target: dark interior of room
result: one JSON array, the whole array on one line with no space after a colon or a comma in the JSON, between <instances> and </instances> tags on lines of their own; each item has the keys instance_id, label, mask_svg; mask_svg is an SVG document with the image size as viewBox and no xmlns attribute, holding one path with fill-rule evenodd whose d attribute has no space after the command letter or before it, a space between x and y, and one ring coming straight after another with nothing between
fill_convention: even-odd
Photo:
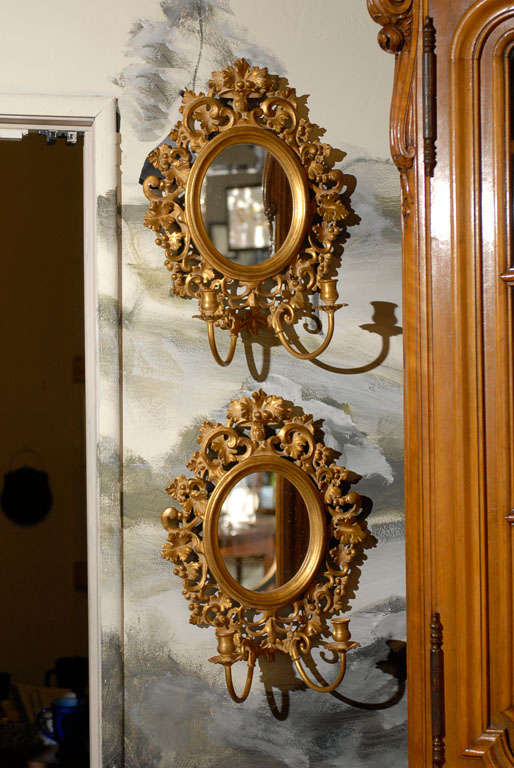
<instances>
[{"instance_id":1,"label":"dark interior of room","mask_svg":"<svg viewBox=\"0 0 514 768\"><path fill-rule=\"evenodd\" d=\"M1 434L0 587L3 629L0 635L0 766L87 765L87 656L88 652L85 429L83 230L83 138L79 135L59 136L32 130L16 140L0 140L0 164L3 181L1 214L3 278L1 282L2 363L0 423Z\"/></svg>"}]
</instances>

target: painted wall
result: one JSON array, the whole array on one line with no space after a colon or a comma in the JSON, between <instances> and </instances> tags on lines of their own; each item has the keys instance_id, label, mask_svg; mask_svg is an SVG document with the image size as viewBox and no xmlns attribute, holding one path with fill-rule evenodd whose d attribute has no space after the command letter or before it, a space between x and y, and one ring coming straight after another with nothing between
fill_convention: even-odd
<instances>
[{"instance_id":1,"label":"painted wall","mask_svg":"<svg viewBox=\"0 0 514 768\"><path fill-rule=\"evenodd\" d=\"M104 766L203 768L309 766L332 768L343 763L353 766L406 765L406 703L401 667L405 626L405 602L402 499L401 282L399 187L396 171L387 156L388 112L394 62L376 46L376 27L368 17L363 0L326 0L318 4L288 0L151 0L52 4L52 22L35 1L6 9L5 26L13 30L1 52L17 79L0 69L0 90L15 92L106 93L120 97L122 157L123 518L124 638L120 638L104 611L104 672L106 683L104 735ZM297 361L280 348L272 348L269 370L261 382L261 349L254 345L256 368L252 374L240 348L230 368L218 368L210 357L203 325L192 318L193 303L169 296L169 280L152 232L141 226L146 205L138 181L145 156L166 134L178 116L178 94L181 87L204 89L210 74L241 55L287 77L300 94L310 93L311 119L327 128L326 141L348 153L341 167L358 179L352 203L361 220L346 245L339 291L349 306L337 314L337 336L319 365ZM197 429L203 418L222 419L229 400L260 387L291 399L325 422L326 441L342 452L341 462L364 476L357 489L374 501L368 523L378 542L363 565L358 594L352 602L352 633L362 646L354 652L340 696L319 695L304 689L288 667L261 668L259 676L272 688L276 702L274 714L259 679L245 705L230 702L219 669L206 660L215 650L214 633L191 626L180 585L159 553L164 536L158 517L167 500L164 488L193 452ZM105 355L116 334L119 316L111 296L101 296L101 341ZM107 499L118 482L110 467L111 446L107 437L99 447L103 493ZM117 710L122 675L116 661L123 641L125 740L120 749ZM111 209L115 197L99 200L99 211ZM115 515L104 529L116 535ZM117 598L104 589L104 607ZM105 558L106 568L116 567L116 559ZM116 233L105 230L106 241Z\"/></svg>"}]
</instances>

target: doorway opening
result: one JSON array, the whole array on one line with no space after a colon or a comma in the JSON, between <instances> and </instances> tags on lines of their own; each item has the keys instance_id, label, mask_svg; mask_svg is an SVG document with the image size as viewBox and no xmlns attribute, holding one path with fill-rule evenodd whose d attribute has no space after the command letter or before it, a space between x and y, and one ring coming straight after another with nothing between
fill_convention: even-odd
<instances>
[{"instance_id":1,"label":"doorway opening","mask_svg":"<svg viewBox=\"0 0 514 768\"><path fill-rule=\"evenodd\" d=\"M57 275L57 262L52 253L62 245L64 231L82 240L81 252L77 259L77 277L71 280L83 283L69 288L82 315L84 362L74 350L71 362L62 355L55 355L55 366L72 379L71 386L85 394L85 415L80 439L85 458L87 541L87 593L83 592L86 577L83 559L73 559L71 578L62 553L56 556L78 596L86 605L87 633L89 724L89 768L102 768L102 751L122 754L123 687L102 686L102 637L109 633L123 637L122 587L123 583L122 533L119 524L121 512L121 387L120 370L121 348L117 309L121 298L118 214L120 179L120 137L116 99L99 96L72 96L0 94L0 138L10 138L12 147L40 138L50 166L44 180L33 165L20 193L13 176L22 176L18 167L8 176L4 163L2 208L0 214L4 251L7 229L14 233L14 239L26 240L30 256L24 265L24 286L30 284L21 297L22 307L37 335L41 321L29 299L37 291L47 300L46 308L62 318L57 334L70 334L62 309L62 291L52 294L44 281L70 274L71 265L67 262L62 275ZM13 470L26 465L47 480L47 500L50 496L52 507L33 528L44 527L55 512L58 494L51 468L42 451L23 440L20 453L12 456ZM83 203L70 214L71 183L60 175L54 151L75 151L82 164L75 177ZM70 681L66 661L57 666L57 659L72 659L71 667L77 655L83 659L81 651L58 651L52 659L48 681L53 686L64 679L78 689L77 681ZM44 206L54 179L58 181L57 202L38 229L37 211ZM3 338L10 333L16 317L1 311ZM6 214L8 199L13 198L21 215L9 221ZM60 602L59 592L49 590L41 600L50 605ZM15 291L4 265L2 281L8 283L4 292ZM39 642L34 622L28 622L34 648ZM51 242L44 252L43 235L47 223ZM9 376L11 372L4 349L2 374ZM0 579L9 583L16 593L16 584L3 570ZM113 661L122 669L121 642ZM9 728L4 717L0 721L0 738ZM67 503L69 517L76 511L75 499ZM43 350L37 351L38 359L49 369ZM55 338L44 339L50 356ZM2 611L2 627L14 623ZM0 671L8 670L0 647ZM33 368L29 357L27 377L34 375ZM0 474L7 474L11 461L9 453L9 465L0 469ZM0 569L4 541L0 538ZM105 315L105 304L116 310ZM0 510L0 516L20 528ZM44 561L45 567L53 560L49 555ZM12 760L7 761L8 768L16 768ZM67 431L76 431L70 420ZM2 430L3 443L7 443L7 434ZM34 578L38 581L44 575L39 571ZM0 476L0 494L5 483ZM39 538L34 546L44 548ZM107 727L102 712L108 712ZM37 451L42 454L37 466ZM57 429L52 421L49 430Z\"/></svg>"},{"instance_id":2,"label":"doorway opening","mask_svg":"<svg viewBox=\"0 0 514 768\"><path fill-rule=\"evenodd\" d=\"M9 767L51 765L89 766L88 659L88 573L86 449L84 260L84 133L80 131L0 127L0 161L4 182L0 220L2 224L1 336L3 342L0 423L2 442L0 448L0 593L3 619L0 637L0 765Z\"/></svg>"},{"instance_id":3,"label":"doorway opening","mask_svg":"<svg viewBox=\"0 0 514 768\"><path fill-rule=\"evenodd\" d=\"M3 94L0 98L0 137L18 141L36 131L50 141L45 150L55 149L54 141L61 135L72 144L83 143L82 172L77 181L82 190L82 208L70 224L82 239L82 250L79 262L84 289L78 305L83 314L82 333L85 337L85 385L83 360L77 354L72 361L72 378L79 379L73 385L85 387L85 452L87 499L87 629L85 634L89 659L89 762L78 763L100 768L102 761L102 609L100 588L102 531L101 522L106 506L116 514L121 500L119 478L121 436L119 414L119 342L114 332L109 350L109 399L100 410L102 388L97 373L106 355L99 343L99 305L102 292L115 302L119 302L117 213L116 204L105 207L104 200L115 201L118 195L120 158L116 99L102 97L51 96ZM37 231L35 209L43 207L48 188L43 180L44 194L38 199L31 189L31 182L36 178L37 168L33 167L30 178L16 202L22 214L23 225L3 220L3 231L18 229L17 236L29 240L31 257L41 260L43 256L42 232ZM121 591L121 548L111 539L109 554L110 573L103 575L102 584L109 589L109 622L121 633L122 610ZM108 441L114 452L109 458L109 471L114 474L108 497L101 492L98 453L102 438ZM49 215L51 238L55 241L66 226L60 223L67 210L66 198L71 192L61 183L60 201ZM84 664L72 656L64 656L65 661L44 672L49 684L55 684L64 678L69 682L70 670L65 670L68 658L84 679ZM12 460L13 469L27 467L45 478L45 467L36 468L37 452L25 445ZM74 561L72 579L77 591L83 592L86 576L83 560ZM13 737L13 727L3 715L0 719L0 744ZM3 210L7 196L14 197L15 184L9 186L9 177L2 163L4 183ZM38 282L29 260L25 265L25 281ZM46 470L46 497L54 506L54 497L49 474ZM14 320L5 311L2 315L4 338ZM121 720L122 704L120 700L116 707L110 706L110 716ZM11 692L7 674L2 674L2 695ZM32 322L37 325L39 319L29 302L25 302ZM2 581L8 581L15 592L17 586L8 574L2 573ZM31 627L34 648L39 642L33 621ZM0 765L16 766L12 758L0 759ZM59 595L52 592L44 597L47 602L58 600ZM55 271L51 249L46 269ZM4 654L0 648L0 672L5 667ZM8 284L11 278L4 266L3 281ZM4 375L10 374L4 350ZM49 756L47 760L68 759L61 749L60 758ZM2 629L14 622L7 614ZM111 233L108 238L101 236L102 228ZM0 542L0 555L6 545L2 538ZM56 359L56 366L64 366L63 359ZM0 494L5 483L0 476ZM68 333L69 329L60 327L60 333ZM49 172L59 178L59 170ZM52 510L47 510L46 517L51 518ZM75 679L74 687L80 687L80 682ZM0 515L9 519L0 508ZM0 557L0 569L5 560Z\"/></svg>"}]
</instances>

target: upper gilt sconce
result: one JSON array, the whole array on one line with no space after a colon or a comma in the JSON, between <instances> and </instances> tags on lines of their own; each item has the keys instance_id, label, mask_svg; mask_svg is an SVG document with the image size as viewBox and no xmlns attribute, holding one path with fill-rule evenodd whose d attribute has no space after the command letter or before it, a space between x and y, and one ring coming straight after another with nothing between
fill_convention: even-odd
<instances>
[{"instance_id":1,"label":"upper gilt sconce","mask_svg":"<svg viewBox=\"0 0 514 768\"><path fill-rule=\"evenodd\" d=\"M150 154L148 159L156 172L144 180L144 192L150 203L144 224L157 233L156 243L164 249L174 294L199 301L199 316L207 325L211 351L219 365L228 365L233 359L238 336L245 330L254 336L260 327L270 328L289 352L300 359L313 359L326 349L334 333L334 312L343 305L337 303L337 271L351 214L343 173L333 167L334 149L319 140L324 131L309 121L304 98L298 98L286 80L241 59L211 76L208 94L185 91L180 110L183 117L171 131L167 140ZM312 319L321 327L315 308L327 314L327 330L323 342L313 352L301 352L290 344L287 329L302 319ZM220 358L215 342L215 327L231 333L227 359ZM319 307L315 295L319 294L322 302Z\"/></svg>"},{"instance_id":2,"label":"upper gilt sconce","mask_svg":"<svg viewBox=\"0 0 514 768\"><path fill-rule=\"evenodd\" d=\"M255 664L259 655L271 661L278 650L288 655L305 684L316 691L329 692L337 688L345 673L347 652L359 645L351 640L347 617L341 615L355 586L351 578L353 568L361 563L367 532L360 495L349 488L359 477L334 462L335 452L317 439L319 428L311 417L277 396L267 395L261 390L230 404L225 425L205 422L198 435L199 448L187 465L193 476L180 475L171 482L166 491L181 506L165 508L161 520L169 534L161 555L174 564L174 573L184 580L183 592L191 611L190 623L215 629L219 653L209 660L224 667L228 692L237 703L245 700L250 692ZM330 663L339 662L338 674L332 684L312 681L304 668L313 647L321 644L331 652ZM237 695L232 680L231 666L241 660L248 666L244 691ZM320 642L331 634L331 640Z\"/></svg>"}]
</instances>

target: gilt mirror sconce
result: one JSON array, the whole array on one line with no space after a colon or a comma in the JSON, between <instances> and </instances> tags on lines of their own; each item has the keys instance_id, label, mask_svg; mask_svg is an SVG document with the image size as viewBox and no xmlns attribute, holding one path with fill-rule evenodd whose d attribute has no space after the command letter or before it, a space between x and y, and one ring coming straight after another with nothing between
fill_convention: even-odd
<instances>
[{"instance_id":1,"label":"gilt mirror sconce","mask_svg":"<svg viewBox=\"0 0 514 768\"><path fill-rule=\"evenodd\" d=\"M238 338L243 332L256 336L260 328L270 329L289 352L300 359L314 359L326 349L334 334L334 314L338 309L337 274L348 226L357 220L350 208L347 180L341 171L333 167L338 152L319 140L324 131L309 121L305 97L298 97L285 79L240 59L221 71L212 73L208 94L185 91L180 109L182 115L164 143L151 152L147 159L154 172L144 178L143 190L150 203L144 223L157 234L156 243L165 250L165 265L171 273L172 292L179 297L198 300L199 318L206 323L211 351L218 364L227 365L232 361ZM328 316L324 340L313 352L298 351L288 337L293 327L302 319L306 330L316 334L322 327L318 309ZM215 336L216 328L230 333L229 352L224 360L218 352Z\"/></svg>"},{"instance_id":2,"label":"gilt mirror sconce","mask_svg":"<svg viewBox=\"0 0 514 768\"><path fill-rule=\"evenodd\" d=\"M363 551L374 542L366 527L363 498L350 487L360 477L333 461L339 455L320 440L320 424L284 399L259 391L230 403L225 424L205 422L197 435L200 446L187 465L193 476L177 476L166 489L177 505L165 508L161 520L169 535L161 553L184 583L183 594L189 603L191 624L215 629L219 653L209 660L224 667L228 691L235 702L243 702L250 693L256 660L260 657L272 662L277 651L287 655L305 684L319 693L334 691L345 675L347 652L359 644L350 639L349 618L343 615L356 588L356 574L365 557ZM320 645L332 654L324 660L339 664L335 680L330 683L312 681L304 666L311 667L310 652ZM240 660L247 665L246 683L241 694L235 693L231 666Z\"/></svg>"}]
</instances>

